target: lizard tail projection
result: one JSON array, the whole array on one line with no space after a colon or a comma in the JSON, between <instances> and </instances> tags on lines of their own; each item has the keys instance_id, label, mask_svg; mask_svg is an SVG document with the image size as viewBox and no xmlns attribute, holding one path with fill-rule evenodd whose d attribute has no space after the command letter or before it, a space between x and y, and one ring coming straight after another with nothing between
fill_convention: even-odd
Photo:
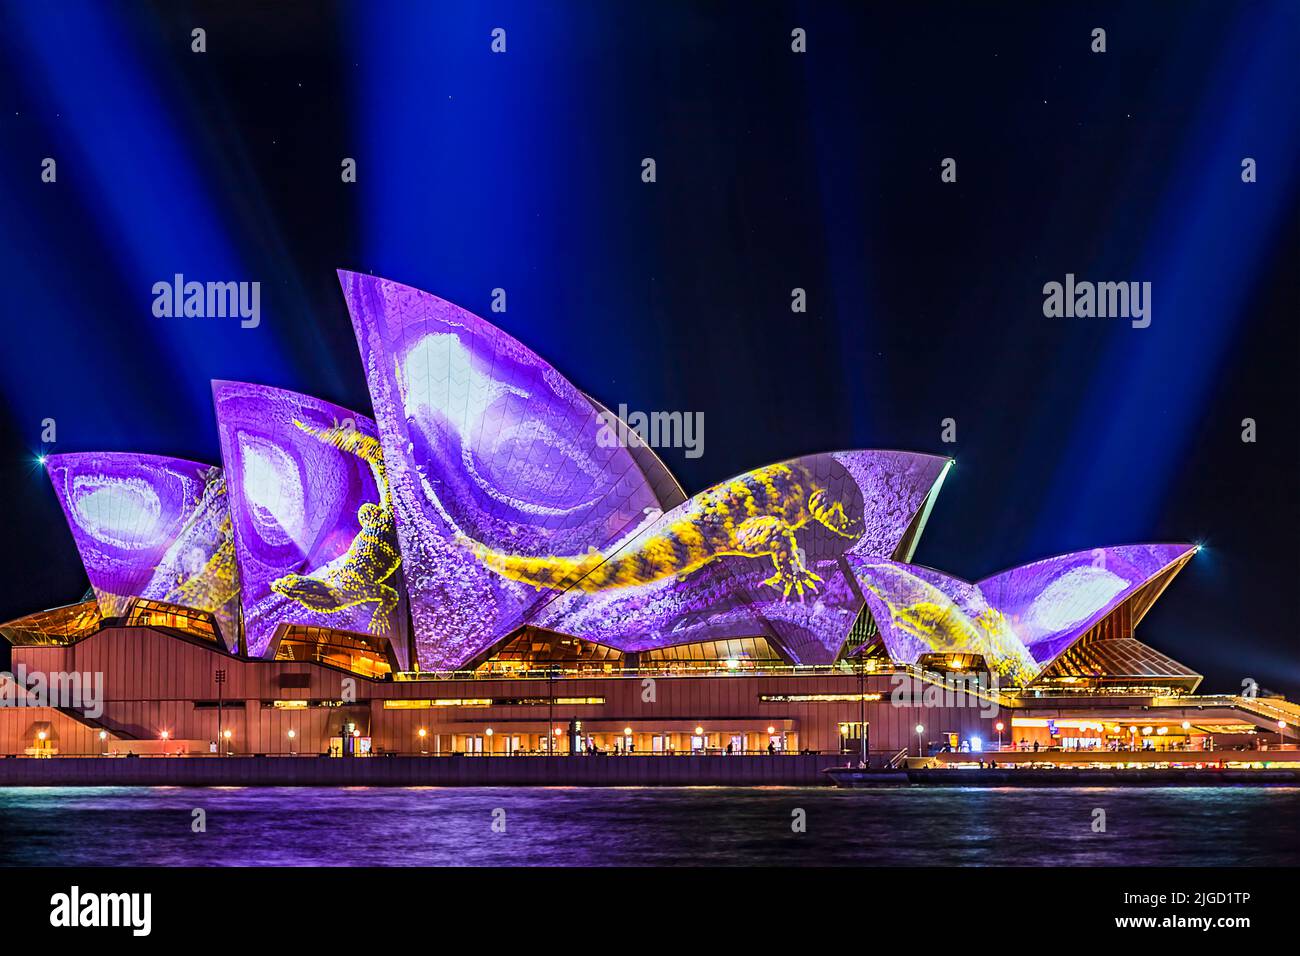
<instances>
[{"instance_id":1,"label":"lizard tail projection","mask_svg":"<svg viewBox=\"0 0 1300 956\"><path fill-rule=\"evenodd\" d=\"M973 616L966 614L936 588L917 578L911 578L916 600L896 603L878 586L868 583L866 587L885 604L895 626L904 633L922 642L932 651L981 654L994 671L1013 682L1022 683L1033 677L1038 668L1024 644L1011 629L1002 613L990 607Z\"/></svg>"},{"instance_id":2,"label":"lizard tail projection","mask_svg":"<svg viewBox=\"0 0 1300 956\"><path fill-rule=\"evenodd\" d=\"M845 539L856 539L862 532L862 520L848 516L843 502L834 500L808 470L796 464L778 464L755 470L699 495L675 520L633 541L633 546L608 558L594 548L585 555L530 557L507 554L468 539L461 539L486 566L502 576L542 589L563 590L572 587L588 593L635 586L676 576L680 579L722 556L770 557L775 572L764 581L787 599L793 589L801 599L805 591L814 592L822 578L806 566L794 533L813 521Z\"/></svg>"},{"instance_id":3,"label":"lizard tail projection","mask_svg":"<svg viewBox=\"0 0 1300 956\"><path fill-rule=\"evenodd\" d=\"M350 423L319 429L295 420L295 426L333 448L355 455L370 464L380 496L380 503L367 502L358 509L359 532L341 557L310 575L293 573L282 576L271 584L273 590L307 608L329 614L372 602L376 605L367 628L370 632L381 635L389 633L389 616L399 603L398 591L386 582L397 570L401 559L394 543L391 498L383 463L381 446L377 439L363 433Z\"/></svg>"}]
</instances>

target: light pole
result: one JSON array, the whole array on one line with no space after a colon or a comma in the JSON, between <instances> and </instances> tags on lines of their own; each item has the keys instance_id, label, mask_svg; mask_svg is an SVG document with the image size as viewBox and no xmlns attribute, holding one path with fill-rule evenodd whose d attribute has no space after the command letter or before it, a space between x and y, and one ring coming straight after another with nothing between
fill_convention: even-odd
<instances>
[{"instance_id":1,"label":"light pole","mask_svg":"<svg viewBox=\"0 0 1300 956\"><path fill-rule=\"evenodd\" d=\"M290 729L287 733L289 741L289 751L290 755L295 755L294 746L294 741L296 737L296 732L294 729Z\"/></svg>"},{"instance_id":2,"label":"light pole","mask_svg":"<svg viewBox=\"0 0 1300 956\"><path fill-rule=\"evenodd\" d=\"M859 720L860 752L860 765L864 769L868 766L868 748L866 732L865 693L865 656L859 648L858 661Z\"/></svg>"},{"instance_id":3,"label":"light pole","mask_svg":"<svg viewBox=\"0 0 1300 956\"><path fill-rule=\"evenodd\" d=\"M232 731L227 728L222 733L226 746L226 756L231 756L231 745Z\"/></svg>"},{"instance_id":4,"label":"light pole","mask_svg":"<svg viewBox=\"0 0 1300 956\"><path fill-rule=\"evenodd\" d=\"M995 725L998 735L999 746L998 747L999 752L1001 752L1003 748L1003 736L1004 724L1002 721L998 721Z\"/></svg>"},{"instance_id":5,"label":"light pole","mask_svg":"<svg viewBox=\"0 0 1300 956\"><path fill-rule=\"evenodd\" d=\"M487 745L486 748L486 756L492 756L492 740L494 733L493 728L489 727L486 730Z\"/></svg>"},{"instance_id":6,"label":"light pole","mask_svg":"<svg viewBox=\"0 0 1300 956\"><path fill-rule=\"evenodd\" d=\"M1284 733L1287 727L1286 721L1279 719L1277 723L1279 738L1279 749L1282 748L1284 737Z\"/></svg>"},{"instance_id":7,"label":"light pole","mask_svg":"<svg viewBox=\"0 0 1300 956\"><path fill-rule=\"evenodd\" d=\"M918 739L918 757L923 757L922 735L925 729L923 725L918 723L915 728Z\"/></svg>"},{"instance_id":8,"label":"light pole","mask_svg":"<svg viewBox=\"0 0 1300 956\"><path fill-rule=\"evenodd\" d=\"M102 730L99 733L99 739L101 743L101 755L107 756L107 743L106 743L108 735L106 731Z\"/></svg>"},{"instance_id":9,"label":"light pole","mask_svg":"<svg viewBox=\"0 0 1300 956\"><path fill-rule=\"evenodd\" d=\"M223 722L222 716L223 704L223 688L226 681L227 673L225 669L217 669L214 674L214 680L218 687L219 696L218 701L217 716L218 734L219 736Z\"/></svg>"},{"instance_id":10,"label":"light pole","mask_svg":"<svg viewBox=\"0 0 1300 956\"><path fill-rule=\"evenodd\" d=\"M423 727L418 730L418 735L420 742L421 754L426 756L427 752L426 743L427 731Z\"/></svg>"}]
</instances>

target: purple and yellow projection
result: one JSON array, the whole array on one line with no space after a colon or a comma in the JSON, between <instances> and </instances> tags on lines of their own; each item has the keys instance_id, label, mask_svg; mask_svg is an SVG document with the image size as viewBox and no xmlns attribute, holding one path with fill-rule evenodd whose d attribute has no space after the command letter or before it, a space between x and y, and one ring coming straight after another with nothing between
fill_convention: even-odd
<instances>
[{"instance_id":1,"label":"purple and yellow projection","mask_svg":"<svg viewBox=\"0 0 1300 956\"><path fill-rule=\"evenodd\" d=\"M405 608L399 570L400 562L382 453L373 421L346 409L299 393L239 382L213 382L213 394L230 501L241 581L244 627L248 654L260 657L267 652L278 627L283 624L319 626L389 638L402 666L406 667Z\"/></svg>"},{"instance_id":2,"label":"purple and yellow projection","mask_svg":"<svg viewBox=\"0 0 1300 956\"><path fill-rule=\"evenodd\" d=\"M748 471L688 499L656 453L628 431L622 441L609 441L609 412L510 335L443 299L388 280L340 271L376 416L374 421L312 397L259 385L213 382L224 469L141 454L54 455L46 463L105 618L121 617L136 597L212 612L229 647L238 647L241 614L247 653L265 656L281 626L293 624L388 638L402 667L444 671L474 664L526 624L634 654L689 643L763 637L796 664L834 662L865 605L891 659L910 664L926 653L977 653L1008 682L1025 684L1117 606L1131 598L1130 628L1196 549L1187 545L1131 545L1050 557L973 583L907 563L951 459L897 451L849 451L806 456ZM408 640L407 602L416 637Z\"/></svg>"},{"instance_id":3,"label":"purple and yellow projection","mask_svg":"<svg viewBox=\"0 0 1300 956\"><path fill-rule=\"evenodd\" d=\"M555 595L555 599L535 616L532 623L627 651L641 651L682 643L761 635L781 646L796 663L826 663L836 657L863 603L845 561L852 555L893 555L949 462L946 458L889 451L860 451L809 456L747 472L691 498L654 523L605 551L565 556L508 554L479 545L475 550L483 564L499 574Z\"/></svg>"},{"instance_id":4,"label":"purple and yellow projection","mask_svg":"<svg viewBox=\"0 0 1300 956\"><path fill-rule=\"evenodd\" d=\"M1039 666L1000 610L990 605L977 585L924 567L877 559L851 559L851 564L891 660L913 664L922 653L969 653L983 656L988 667L1010 683L1025 684L1037 671Z\"/></svg>"},{"instance_id":5,"label":"purple and yellow projection","mask_svg":"<svg viewBox=\"0 0 1300 956\"><path fill-rule=\"evenodd\" d=\"M1166 572L1176 573L1195 552L1194 546L1176 543L1099 548L1056 556L1012 569L973 583L928 568L877 559L849 559L891 659L911 663L924 653L969 653L982 655L990 667L1012 683L1027 683L1069 646L1124 601Z\"/></svg>"},{"instance_id":6,"label":"purple and yellow projection","mask_svg":"<svg viewBox=\"0 0 1300 956\"><path fill-rule=\"evenodd\" d=\"M948 463L941 457L893 452L854 452L812 456L748 472L686 501L656 457L601 440L603 407L583 395L530 350L478 317L425 292L373 277L342 272L388 465L421 667L460 667L526 623L631 651L693 641L760 635L770 637L798 661L833 661L862 604L842 559L851 553L892 556Z\"/></svg>"},{"instance_id":7,"label":"purple and yellow projection","mask_svg":"<svg viewBox=\"0 0 1300 956\"><path fill-rule=\"evenodd\" d=\"M1011 620L1017 632L1038 663L1047 665L1081 635L1146 584L1168 571L1179 571L1196 552L1193 544L1139 544L1090 549L1047 558L993 575L978 582L981 592Z\"/></svg>"},{"instance_id":8,"label":"purple and yellow projection","mask_svg":"<svg viewBox=\"0 0 1300 956\"><path fill-rule=\"evenodd\" d=\"M223 471L217 467L169 457L123 453L82 453L49 456L45 463L104 617L122 617L136 597L212 613L228 647L237 648L239 579Z\"/></svg>"},{"instance_id":9,"label":"purple and yellow projection","mask_svg":"<svg viewBox=\"0 0 1300 956\"><path fill-rule=\"evenodd\" d=\"M499 329L444 299L373 276L339 273L356 332L389 477L420 666L429 669L461 666L509 634L553 596L541 589L493 572L476 557L473 544L520 555L581 554L604 549L657 519L666 506L628 448L602 446L598 408L542 359Z\"/></svg>"}]
</instances>

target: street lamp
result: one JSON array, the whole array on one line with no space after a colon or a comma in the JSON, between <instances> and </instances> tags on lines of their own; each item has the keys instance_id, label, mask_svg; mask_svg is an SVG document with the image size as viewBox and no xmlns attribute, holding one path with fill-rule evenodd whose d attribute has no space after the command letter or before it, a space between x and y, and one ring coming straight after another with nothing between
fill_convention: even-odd
<instances>
[{"instance_id":1,"label":"street lamp","mask_svg":"<svg viewBox=\"0 0 1300 956\"><path fill-rule=\"evenodd\" d=\"M1003 736L1004 724L1001 720L995 723L995 729L997 730L999 743L998 749L1000 753L1003 748Z\"/></svg>"},{"instance_id":2,"label":"street lamp","mask_svg":"<svg viewBox=\"0 0 1300 956\"><path fill-rule=\"evenodd\" d=\"M924 756L922 749L922 735L925 729L923 725L918 723L915 728L918 739L918 756L920 757Z\"/></svg>"},{"instance_id":3,"label":"street lamp","mask_svg":"<svg viewBox=\"0 0 1300 956\"><path fill-rule=\"evenodd\" d=\"M420 740L421 754L427 754L426 744L427 730L423 727L418 730L418 736Z\"/></svg>"},{"instance_id":4,"label":"street lamp","mask_svg":"<svg viewBox=\"0 0 1300 956\"><path fill-rule=\"evenodd\" d=\"M226 755L231 756L231 747L230 743L232 736L232 730L227 728L223 731L222 735L226 743Z\"/></svg>"},{"instance_id":5,"label":"street lamp","mask_svg":"<svg viewBox=\"0 0 1300 956\"><path fill-rule=\"evenodd\" d=\"M101 755L107 755L106 742L108 735L106 731L102 730L99 733L99 739L101 742Z\"/></svg>"},{"instance_id":6,"label":"street lamp","mask_svg":"<svg viewBox=\"0 0 1300 956\"><path fill-rule=\"evenodd\" d=\"M296 731L293 729L289 729L287 733L289 741L289 749L290 755L295 755L294 748L294 741L296 737Z\"/></svg>"},{"instance_id":7,"label":"street lamp","mask_svg":"<svg viewBox=\"0 0 1300 956\"><path fill-rule=\"evenodd\" d=\"M485 732L487 739L486 755L491 756L492 754L492 739L494 732L492 728L488 727Z\"/></svg>"},{"instance_id":8,"label":"street lamp","mask_svg":"<svg viewBox=\"0 0 1300 956\"><path fill-rule=\"evenodd\" d=\"M1285 720L1279 719L1277 722L1279 737L1279 749L1282 746L1284 738L1284 733L1287 727L1287 724Z\"/></svg>"}]
</instances>

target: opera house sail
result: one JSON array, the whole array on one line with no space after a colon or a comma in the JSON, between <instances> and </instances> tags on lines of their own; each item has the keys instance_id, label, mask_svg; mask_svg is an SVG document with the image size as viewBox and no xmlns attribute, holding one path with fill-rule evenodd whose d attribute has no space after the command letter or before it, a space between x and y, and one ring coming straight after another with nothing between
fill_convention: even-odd
<instances>
[{"instance_id":1,"label":"opera house sail","mask_svg":"<svg viewBox=\"0 0 1300 956\"><path fill-rule=\"evenodd\" d=\"M407 666L406 611L389 489L374 423L367 417L310 396L248 383L214 381L213 395L230 502L242 590L241 598L247 653L256 656L266 655L279 628L286 625L316 626L367 634L390 641L401 665Z\"/></svg>"},{"instance_id":2,"label":"opera house sail","mask_svg":"<svg viewBox=\"0 0 1300 956\"><path fill-rule=\"evenodd\" d=\"M858 451L808 456L746 472L691 498L655 522L602 553L532 556L502 553L476 543L475 552L482 563L500 575L557 595L536 617L537 624L627 651L644 651L682 643L762 636L796 663L826 663L836 659L863 604L846 559L855 554L893 556L947 467L947 458L898 452Z\"/></svg>"},{"instance_id":3,"label":"opera house sail","mask_svg":"<svg viewBox=\"0 0 1300 956\"><path fill-rule=\"evenodd\" d=\"M525 555L598 553L657 519L666 506L627 448L601 444L598 408L541 358L491 324L438 297L373 276L341 272L344 293L353 320L388 472L421 668L455 669L515 632L551 596L538 587L495 573L476 556L479 545Z\"/></svg>"},{"instance_id":4,"label":"opera house sail","mask_svg":"<svg viewBox=\"0 0 1300 956\"><path fill-rule=\"evenodd\" d=\"M1195 553L1195 546L1181 544L1123 545L1068 553L1017 567L973 583L928 568L889 561L852 559L870 609L891 659L910 663L929 653L981 654L990 667L1016 686L1028 684L1076 641L1118 607L1157 582L1161 590ZM1125 629L1130 632L1158 594L1158 589L1135 607Z\"/></svg>"},{"instance_id":5,"label":"opera house sail","mask_svg":"<svg viewBox=\"0 0 1300 956\"><path fill-rule=\"evenodd\" d=\"M161 602L213 614L228 649L238 648L239 582L224 473L218 467L170 457L124 453L80 453L48 456L46 466L104 618L124 617L135 599Z\"/></svg>"}]
</instances>

